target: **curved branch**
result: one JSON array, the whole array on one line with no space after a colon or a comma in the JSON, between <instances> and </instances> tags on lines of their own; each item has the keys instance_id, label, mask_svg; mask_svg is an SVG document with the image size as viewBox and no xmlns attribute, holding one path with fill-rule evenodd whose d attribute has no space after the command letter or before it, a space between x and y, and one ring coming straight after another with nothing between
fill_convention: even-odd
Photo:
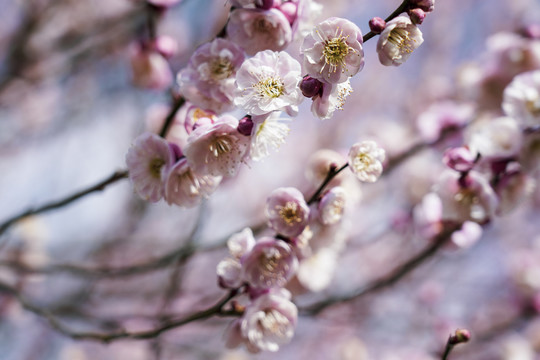
<instances>
[{"instance_id":1,"label":"curved branch","mask_svg":"<svg viewBox=\"0 0 540 360\"><path fill-rule=\"evenodd\" d=\"M419 253L408 260L387 275L375 280L351 293L346 295L331 297L326 299L300 308L300 312L306 315L315 315L327 308L334 305L351 301L359 298L376 291L390 286L396 283L408 274L431 258L442 246L448 242L453 232L459 228L458 226L451 226L435 238L431 244Z\"/></svg>"}]
</instances>

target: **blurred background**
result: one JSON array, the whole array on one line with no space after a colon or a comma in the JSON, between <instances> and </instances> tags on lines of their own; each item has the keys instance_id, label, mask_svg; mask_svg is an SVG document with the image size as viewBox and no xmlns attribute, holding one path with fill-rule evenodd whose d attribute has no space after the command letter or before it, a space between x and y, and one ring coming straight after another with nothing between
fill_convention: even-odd
<instances>
[{"instance_id":1,"label":"blurred background","mask_svg":"<svg viewBox=\"0 0 540 360\"><path fill-rule=\"evenodd\" d=\"M302 103L299 116L290 122L291 131L286 144L268 158L243 167L238 176L223 183L207 202L193 209L144 202L135 195L128 180L122 180L65 207L20 221L0 238L0 281L10 284L73 329L101 331L146 329L168 314L186 314L212 304L223 295L216 282L215 266L227 253L221 244L233 232L263 223L265 198L278 186L295 186L306 192L305 163L316 150L326 148L345 153L355 141L375 138L391 157L400 154L421 139L416 119L432 104L448 99L481 102L487 90L478 85L497 54L488 44L497 32L516 32L540 20L540 4L535 0L437 0L435 9L421 27L425 41L404 65L393 69L378 64L375 38L365 44L366 65L352 80L353 93L331 119L323 122L311 116L309 100ZM300 316L295 338L277 353L249 354L244 350L226 350L221 336L230 320L214 318L175 329L150 340L122 340L109 344L71 339L54 331L43 318L24 309L14 297L0 293L0 360L172 359L412 359L438 359L449 334L459 327L471 329L473 341L456 349L451 359L500 360L540 360L540 322L528 306L540 286L540 191L536 189L517 208L486 226L481 240L466 250L449 246L393 286L356 301L333 307L316 316ZM171 103L168 92L137 89L131 83L130 55L145 26L147 8L138 0L0 0L0 220L95 184L125 166L125 155L133 139L145 130L152 116ZM428 244L412 232L409 213L436 180L442 168L441 147L420 151L376 184L358 186L362 201L349 214L346 251L341 255L330 286L318 294L296 292L297 303L304 304L353 289L388 272ZM229 6L225 0L184 0L161 17L157 33L174 37L180 51L169 60L174 72L183 68L196 47L214 38L226 22ZM370 17L386 17L399 5L399 1L323 0L324 17L339 16L353 20L366 34ZM121 267L149 262L155 265L132 272L111 274L62 270L33 274L21 270L20 264L41 268L60 263L89 267ZM202 249L186 260L176 251L188 243ZM299 43L292 43L289 52L297 55ZM497 113L497 98L491 110Z\"/></svg>"}]
</instances>

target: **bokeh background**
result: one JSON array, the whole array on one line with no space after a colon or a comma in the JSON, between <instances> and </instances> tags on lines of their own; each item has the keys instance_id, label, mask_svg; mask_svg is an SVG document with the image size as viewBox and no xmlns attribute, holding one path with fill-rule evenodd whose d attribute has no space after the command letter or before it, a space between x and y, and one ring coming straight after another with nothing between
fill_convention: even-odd
<instances>
[{"instance_id":1,"label":"bokeh background","mask_svg":"<svg viewBox=\"0 0 540 360\"><path fill-rule=\"evenodd\" d=\"M286 144L265 160L244 166L237 177L229 180L202 206L188 210L160 203L151 205L137 198L126 179L61 209L26 219L13 227L0 239L0 280L12 285L75 330L145 329L161 316L189 313L214 303L222 294L216 283L215 266L227 254L222 242L233 232L263 223L265 197L278 186L294 186L306 191L305 162L318 149L327 148L343 152L360 139L376 139L392 157L420 140L416 118L433 103L450 98L467 99L477 70L489 65L488 38L499 32L514 32L540 20L540 3L534 0L437 0L435 10L421 26L425 42L402 67L388 68L378 64L375 39L365 44L366 66L352 81L354 92L332 119L323 122L313 117L305 100L298 117L290 122L291 131ZM44 319L22 308L14 297L0 293L0 360L171 359L338 359L351 360L438 359L450 332L461 326L472 330L473 341L456 349L451 359L498 360L540 360L540 324L534 312L523 310L531 294L521 286L524 281L540 284L540 191L534 189L520 207L488 224L480 241L469 249L446 248L395 285L356 301L330 308L316 317L301 316L294 340L276 353L251 355L243 350L227 350L221 337L230 320L216 318L178 328L151 340L122 340L110 344L73 340L52 330ZM125 155L133 139L147 128L148 120L171 102L168 93L137 89L131 84L130 53L146 22L145 7L137 0L0 0L0 220L89 186L125 167ZM330 286L319 294L297 294L300 305L350 290L386 273L428 244L415 236L407 222L411 209L428 191L442 169L441 147L419 152L378 183L357 187L363 193L360 205L351 212L346 251L342 255ZM224 25L230 7L225 0L185 0L164 15L157 32L175 37L180 51L169 61L175 72L184 67L195 47L213 38ZM126 276L103 276L62 272L32 275L16 269L10 262L40 267L52 264L118 267L152 261L190 242L204 249L184 261L178 258L149 272ZM399 1L323 0L324 17L341 16L353 21L366 33L369 18L389 15ZM525 262L532 264L525 275L515 269ZM298 44L291 44L290 53L297 54Z\"/></svg>"}]
</instances>

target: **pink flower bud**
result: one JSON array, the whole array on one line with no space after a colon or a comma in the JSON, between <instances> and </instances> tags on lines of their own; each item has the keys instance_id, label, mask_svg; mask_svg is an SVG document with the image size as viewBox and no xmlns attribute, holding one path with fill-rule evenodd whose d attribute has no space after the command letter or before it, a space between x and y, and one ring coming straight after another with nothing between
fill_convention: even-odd
<instances>
[{"instance_id":1,"label":"pink flower bud","mask_svg":"<svg viewBox=\"0 0 540 360\"><path fill-rule=\"evenodd\" d=\"M419 8L426 12L430 12L434 10L434 4L435 0L409 0L409 5L413 8Z\"/></svg>"},{"instance_id":2,"label":"pink flower bud","mask_svg":"<svg viewBox=\"0 0 540 360\"><path fill-rule=\"evenodd\" d=\"M288 188L279 188L273 191L267 199L266 210L266 215L268 219L270 227L280 234L287 237L294 237L300 235L307 225L309 216L309 209L301 192L294 188L290 187Z\"/></svg>"},{"instance_id":3,"label":"pink flower bud","mask_svg":"<svg viewBox=\"0 0 540 360\"><path fill-rule=\"evenodd\" d=\"M369 22L369 26L371 31L376 34L380 34L385 29L386 25L386 24L385 20L379 17L373 17Z\"/></svg>"},{"instance_id":4,"label":"pink flower bud","mask_svg":"<svg viewBox=\"0 0 540 360\"><path fill-rule=\"evenodd\" d=\"M419 8L415 8L410 10L409 10L408 14L409 14L411 20L414 24L418 25L422 24L426 16L426 12Z\"/></svg>"},{"instance_id":5,"label":"pink flower bud","mask_svg":"<svg viewBox=\"0 0 540 360\"><path fill-rule=\"evenodd\" d=\"M464 147L459 147L457 148L451 148L445 151L443 157L443 161L445 165L454 170L461 172L465 172L469 171L474 167L475 163L476 157L468 148Z\"/></svg>"},{"instance_id":6,"label":"pink flower bud","mask_svg":"<svg viewBox=\"0 0 540 360\"><path fill-rule=\"evenodd\" d=\"M318 80L308 75L303 78L303 79L300 84L300 88L304 96L310 98L317 95L321 92L323 84Z\"/></svg>"},{"instance_id":7,"label":"pink flower bud","mask_svg":"<svg viewBox=\"0 0 540 360\"><path fill-rule=\"evenodd\" d=\"M469 341L471 337L471 334L469 330L465 329L457 329L454 335L450 336L449 340L447 341L452 345L457 345L455 344L465 343Z\"/></svg>"},{"instance_id":8,"label":"pink flower bud","mask_svg":"<svg viewBox=\"0 0 540 360\"><path fill-rule=\"evenodd\" d=\"M297 12L298 8L296 4L291 1L290 1L283 3L279 8L279 9L285 16L289 21L290 24L293 24L297 17Z\"/></svg>"},{"instance_id":9,"label":"pink flower bud","mask_svg":"<svg viewBox=\"0 0 540 360\"><path fill-rule=\"evenodd\" d=\"M164 57L168 59L174 55L178 52L178 44L176 40L172 37L163 35L158 37L155 41L154 48L158 52Z\"/></svg>"},{"instance_id":10,"label":"pink flower bud","mask_svg":"<svg viewBox=\"0 0 540 360\"><path fill-rule=\"evenodd\" d=\"M265 10L267 10L273 7L274 5L274 0L255 0L255 6L258 8Z\"/></svg>"}]
</instances>

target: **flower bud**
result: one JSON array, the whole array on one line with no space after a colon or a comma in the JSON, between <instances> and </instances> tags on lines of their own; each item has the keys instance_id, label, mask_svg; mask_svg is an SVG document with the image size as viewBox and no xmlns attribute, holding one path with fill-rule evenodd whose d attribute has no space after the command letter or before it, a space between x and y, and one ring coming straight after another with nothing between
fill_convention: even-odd
<instances>
[{"instance_id":1,"label":"flower bud","mask_svg":"<svg viewBox=\"0 0 540 360\"><path fill-rule=\"evenodd\" d=\"M155 50L167 59L170 58L178 52L178 44L175 39L169 36L159 36L155 41Z\"/></svg>"},{"instance_id":2,"label":"flower bud","mask_svg":"<svg viewBox=\"0 0 540 360\"><path fill-rule=\"evenodd\" d=\"M239 120L239 124L237 130L238 128L239 133L246 136L251 136L254 125L253 120L252 122L251 116L248 115Z\"/></svg>"},{"instance_id":3,"label":"flower bud","mask_svg":"<svg viewBox=\"0 0 540 360\"><path fill-rule=\"evenodd\" d=\"M256 0L255 2L255 6L258 8L265 10L267 10L273 7L274 3L274 0Z\"/></svg>"},{"instance_id":4,"label":"flower bud","mask_svg":"<svg viewBox=\"0 0 540 360\"><path fill-rule=\"evenodd\" d=\"M430 12L434 10L434 4L435 0L409 0L409 4L411 8L419 8L426 12Z\"/></svg>"},{"instance_id":5,"label":"flower bud","mask_svg":"<svg viewBox=\"0 0 540 360\"><path fill-rule=\"evenodd\" d=\"M457 329L454 335L450 336L449 340L447 341L452 345L457 345L455 344L465 343L469 341L471 337L471 334L469 330L465 329Z\"/></svg>"},{"instance_id":6,"label":"flower bud","mask_svg":"<svg viewBox=\"0 0 540 360\"><path fill-rule=\"evenodd\" d=\"M411 20L414 24L419 25L423 22L426 16L426 12L419 8L415 8L410 10L409 10L408 14L409 14Z\"/></svg>"},{"instance_id":7,"label":"flower bud","mask_svg":"<svg viewBox=\"0 0 540 360\"><path fill-rule=\"evenodd\" d=\"M461 172L465 172L469 171L473 168L475 164L476 156L472 154L468 148L464 147L460 147L456 148L451 148L445 151L443 157L443 161L445 165L454 170Z\"/></svg>"},{"instance_id":8,"label":"flower bud","mask_svg":"<svg viewBox=\"0 0 540 360\"><path fill-rule=\"evenodd\" d=\"M282 4L279 8L279 9L285 16L289 21L290 24L293 24L297 17L297 5L294 3L289 1Z\"/></svg>"},{"instance_id":9,"label":"flower bud","mask_svg":"<svg viewBox=\"0 0 540 360\"><path fill-rule=\"evenodd\" d=\"M369 26L371 31L376 34L380 34L386 28L386 24L385 20L379 17L373 17L369 22Z\"/></svg>"},{"instance_id":10,"label":"flower bud","mask_svg":"<svg viewBox=\"0 0 540 360\"><path fill-rule=\"evenodd\" d=\"M532 39L540 39L540 24L532 24L525 27L520 31L521 35L527 38Z\"/></svg>"},{"instance_id":11,"label":"flower bud","mask_svg":"<svg viewBox=\"0 0 540 360\"><path fill-rule=\"evenodd\" d=\"M310 98L314 96L315 96L321 92L323 85L320 81L308 75L303 78L303 79L300 84L300 88L304 96Z\"/></svg>"}]
</instances>

